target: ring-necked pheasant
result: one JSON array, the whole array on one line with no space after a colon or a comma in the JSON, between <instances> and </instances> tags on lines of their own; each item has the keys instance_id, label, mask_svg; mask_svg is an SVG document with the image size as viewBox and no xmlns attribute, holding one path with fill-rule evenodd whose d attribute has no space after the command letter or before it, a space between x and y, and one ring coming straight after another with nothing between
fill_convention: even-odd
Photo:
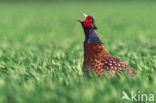
<instances>
[{"instance_id":1,"label":"ring-necked pheasant","mask_svg":"<svg viewBox=\"0 0 156 103\"><path fill-rule=\"evenodd\" d=\"M136 71L121 60L113 56L109 55L107 51L105 50L103 42L101 41L99 37L95 31L97 28L95 24L95 22L92 16L89 16L85 14L82 15L87 19L85 21L79 20L80 24L81 23L84 30L85 35L84 48L84 54L83 71L86 73L88 73L90 68L94 71L95 71L97 75L101 76L105 70L114 77L117 75L119 75L123 72L127 70L130 75L135 74L136 74Z\"/></svg>"}]
</instances>

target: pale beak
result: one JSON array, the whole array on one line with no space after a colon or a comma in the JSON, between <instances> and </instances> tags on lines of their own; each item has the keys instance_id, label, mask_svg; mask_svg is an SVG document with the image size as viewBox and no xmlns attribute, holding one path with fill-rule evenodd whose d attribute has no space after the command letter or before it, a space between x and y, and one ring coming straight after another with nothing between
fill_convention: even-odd
<instances>
[{"instance_id":1,"label":"pale beak","mask_svg":"<svg viewBox=\"0 0 156 103\"><path fill-rule=\"evenodd\" d=\"M89 16L84 13L81 14L86 18Z\"/></svg>"},{"instance_id":2,"label":"pale beak","mask_svg":"<svg viewBox=\"0 0 156 103\"><path fill-rule=\"evenodd\" d=\"M89 16L84 13L81 14L86 18ZM81 20L79 20L77 21L82 23L84 21Z\"/></svg>"},{"instance_id":3,"label":"pale beak","mask_svg":"<svg viewBox=\"0 0 156 103\"><path fill-rule=\"evenodd\" d=\"M84 22L81 20L76 20L79 22Z\"/></svg>"}]
</instances>

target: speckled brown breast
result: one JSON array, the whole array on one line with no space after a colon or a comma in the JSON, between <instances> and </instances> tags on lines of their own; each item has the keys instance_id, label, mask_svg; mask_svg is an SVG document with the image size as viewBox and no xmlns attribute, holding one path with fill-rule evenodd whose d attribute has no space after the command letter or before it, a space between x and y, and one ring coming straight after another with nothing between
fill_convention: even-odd
<instances>
[{"instance_id":1,"label":"speckled brown breast","mask_svg":"<svg viewBox=\"0 0 156 103\"><path fill-rule=\"evenodd\" d=\"M84 43L84 54L83 71L87 73L90 68L94 70L97 74L97 75L101 75L103 74L103 70L105 70L109 72L112 76L116 76L114 75L119 74L127 69L128 69L129 73L135 73L135 71L129 66L125 63L119 59L115 57L108 54L104 47L104 44L101 42L99 42L99 43L95 45L96 44L90 44Z\"/></svg>"}]
</instances>

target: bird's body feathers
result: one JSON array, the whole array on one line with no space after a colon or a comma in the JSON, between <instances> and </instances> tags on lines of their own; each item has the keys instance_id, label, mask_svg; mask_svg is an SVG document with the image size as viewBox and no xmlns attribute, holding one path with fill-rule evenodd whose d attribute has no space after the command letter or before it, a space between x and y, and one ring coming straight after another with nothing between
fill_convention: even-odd
<instances>
[{"instance_id":1,"label":"bird's body feathers","mask_svg":"<svg viewBox=\"0 0 156 103\"><path fill-rule=\"evenodd\" d=\"M120 75L122 72L127 71L130 75L135 74L136 74L135 70L126 64L126 63L119 59L115 57L110 55L105 49L103 42L100 39L98 35L95 31L97 28L95 24L95 23L94 19L90 16L85 15L86 20L84 21L80 21L83 27L85 33L84 50L84 55L83 70L86 74L87 73L91 70L90 69L96 72L97 75L101 76L105 71L112 75L114 78L116 75Z\"/></svg>"},{"instance_id":2,"label":"bird's body feathers","mask_svg":"<svg viewBox=\"0 0 156 103\"><path fill-rule=\"evenodd\" d=\"M97 75L102 75L104 70L108 71L108 73L109 73L113 76L120 75L120 73L124 72L126 69L131 74L135 72L134 70L121 60L115 57L108 54L104 47L104 44L101 42L97 43L99 44L90 44L84 43L84 54L83 71L86 72L87 72L88 68L92 68L95 72L96 70Z\"/></svg>"}]
</instances>

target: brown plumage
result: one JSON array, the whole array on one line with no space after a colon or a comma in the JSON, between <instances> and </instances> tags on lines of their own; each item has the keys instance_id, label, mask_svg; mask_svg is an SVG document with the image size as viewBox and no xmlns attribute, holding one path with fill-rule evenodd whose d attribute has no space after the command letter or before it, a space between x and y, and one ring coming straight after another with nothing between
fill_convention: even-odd
<instances>
[{"instance_id":1,"label":"brown plumage","mask_svg":"<svg viewBox=\"0 0 156 103\"><path fill-rule=\"evenodd\" d=\"M96 72L96 74L100 76L106 71L114 77L117 75L120 75L122 72L127 71L128 71L129 75L137 74L136 73L136 71L121 60L115 57L108 54L104 47L104 45L100 39L95 31L97 28L95 24L95 23L94 19L90 16L84 15L86 18L86 20L84 21L80 21L83 27L85 33L84 50L84 54L83 71L86 73L88 73L90 70L91 69Z\"/></svg>"},{"instance_id":2,"label":"brown plumage","mask_svg":"<svg viewBox=\"0 0 156 103\"><path fill-rule=\"evenodd\" d=\"M83 67L83 71L86 72L91 68L98 74L96 75L101 75L103 74L103 70L105 70L109 72L113 77L116 75L120 75L120 73L125 72L123 71L128 70L129 74L131 75L136 73L134 69L129 66L121 60L115 57L108 54L104 47L104 44L101 42L100 42L96 45L92 44L88 44L84 43L84 58Z\"/></svg>"}]
</instances>

